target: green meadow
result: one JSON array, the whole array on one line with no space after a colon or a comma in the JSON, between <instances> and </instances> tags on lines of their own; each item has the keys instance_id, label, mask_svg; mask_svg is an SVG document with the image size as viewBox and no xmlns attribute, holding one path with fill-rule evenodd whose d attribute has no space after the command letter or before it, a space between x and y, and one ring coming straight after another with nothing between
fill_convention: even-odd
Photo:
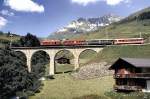
<instances>
[{"instance_id":1,"label":"green meadow","mask_svg":"<svg viewBox=\"0 0 150 99\"><path fill-rule=\"evenodd\" d=\"M98 95L106 97L104 94L107 90L108 91L112 90L114 82L113 78L112 76L108 76L101 78L92 79L88 80L79 80L73 79L73 77L68 74L57 74L53 77L56 79L45 81L43 81L44 85L40 93L38 93L34 96L30 97L30 99L70 99L83 96L86 95Z\"/></svg>"}]
</instances>

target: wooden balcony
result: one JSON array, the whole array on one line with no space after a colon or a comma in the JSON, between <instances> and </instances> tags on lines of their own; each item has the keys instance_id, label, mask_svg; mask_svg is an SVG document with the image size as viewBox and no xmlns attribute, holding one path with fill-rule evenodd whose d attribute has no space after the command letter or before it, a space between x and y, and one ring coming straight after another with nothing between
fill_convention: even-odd
<instances>
[{"instance_id":1,"label":"wooden balcony","mask_svg":"<svg viewBox=\"0 0 150 99\"><path fill-rule=\"evenodd\" d=\"M140 86L135 86L123 85L114 85L114 89L117 90L132 91L141 91L142 89L142 87Z\"/></svg>"},{"instance_id":2,"label":"wooden balcony","mask_svg":"<svg viewBox=\"0 0 150 99\"><path fill-rule=\"evenodd\" d=\"M135 73L133 74L116 74L115 73L114 78L137 78L150 79L150 73Z\"/></svg>"}]
</instances>

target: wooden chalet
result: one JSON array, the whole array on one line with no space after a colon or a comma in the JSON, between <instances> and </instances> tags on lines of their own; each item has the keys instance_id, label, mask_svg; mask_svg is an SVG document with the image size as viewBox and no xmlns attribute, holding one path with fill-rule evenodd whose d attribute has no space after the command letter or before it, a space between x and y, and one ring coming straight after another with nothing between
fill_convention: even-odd
<instances>
[{"instance_id":1,"label":"wooden chalet","mask_svg":"<svg viewBox=\"0 0 150 99\"><path fill-rule=\"evenodd\" d=\"M108 69L115 70L115 72L114 76L115 82L114 89L117 91L139 91L150 92L150 59L146 59L130 58L120 58Z\"/></svg>"},{"instance_id":2,"label":"wooden chalet","mask_svg":"<svg viewBox=\"0 0 150 99\"><path fill-rule=\"evenodd\" d=\"M65 57L61 57L57 59L56 58L57 63L62 64L70 64L70 59L69 59Z\"/></svg>"}]
</instances>

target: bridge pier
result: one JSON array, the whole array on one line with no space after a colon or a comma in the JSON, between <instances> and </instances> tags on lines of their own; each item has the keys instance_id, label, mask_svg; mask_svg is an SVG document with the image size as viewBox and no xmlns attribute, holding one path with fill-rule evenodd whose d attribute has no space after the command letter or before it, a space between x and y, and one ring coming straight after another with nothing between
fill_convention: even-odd
<instances>
[{"instance_id":1,"label":"bridge pier","mask_svg":"<svg viewBox=\"0 0 150 99\"><path fill-rule=\"evenodd\" d=\"M56 51L54 50L50 51L48 51L48 53L50 57L49 70L49 75L54 75L55 73L55 59Z\"/></svg>"},{"instance_id":2,"label":"bridge pier","mask_svg":"<svg viewBox=\"0 0 150 99\"><path fill-rule=\"evenodd\" d=\"M74 66L75 64L74 70L78 69L79 67L79 57L77 55L74 59Z\"/></svg>"},{"instance_id":3,"label":"bridge pier","mask_svg":"<svg viewBox=\"0 0 150 99\"><path fill-rule=\"evenodd\" d=\"M29 58L27 58L27 64L28 72L31 72L31 59Z\"/></svg>"},{"instance_id":4,"label":"bridge pier","mask_svg":"<svg viewBox=\"0 0 150 99\"><path fill-rule=\"evenodd\" d=\"M74 57L74 70L78 69L79 67L79 56L81 52L80 50L74 49L73 50L69 51L73 53Z\"/></svg>"},{"instance_id":5,"label":"bridge pier","mask_svg":"<svg viewBox=\"0 0 150 99\"><path fill-rule=\"evenodd\" d=\"M54 57L51 57L50 62L49 75L54 75L55 71L55 65L54 67L55 63Z\"/></svg>"},{"instance_id":6,"label":"bridge pier","mask_svg":"<svg viewBox=\"0 0 150 99\"><path fill-rule=\"evenodd\" d=\"M27 63L26 63L28 71L29 72L31 72L31 58L33 54L33 51L31 50L21 50L20 52L24 53L25 54Z\"/></svg>"}]
</instances>

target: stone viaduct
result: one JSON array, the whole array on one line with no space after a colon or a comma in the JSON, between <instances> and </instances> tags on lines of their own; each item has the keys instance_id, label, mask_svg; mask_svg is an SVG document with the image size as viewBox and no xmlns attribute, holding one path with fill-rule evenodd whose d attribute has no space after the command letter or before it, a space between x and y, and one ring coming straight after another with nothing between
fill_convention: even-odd
<instances>
[{"instance_id":1,"label":"stone viaduct","mask_svg":"<svg viewBox=\"0 0 150 99\"><path fill-rule=\"evenodd\" d=\"M98 53L98 52L102 51L102 50L104 46L97 45L99 46L58 46L42 47L13 47L11 48L15 51L24 53L24 54L26 57L27 61L28 71L31 72L31 61L32 57L34 54L35 53L39 51L43 51L47 53L49 55L50 61L49 71L49 75L54 75L55 73L55 58L56 54L60 52L61 51L65 50L71 52L73 54L74 58L74 67L75 65L74 69L77 70L75 69L79 68L79 57L81 53L87 50L92 50Z\"/></svg>"}]
</instances>

